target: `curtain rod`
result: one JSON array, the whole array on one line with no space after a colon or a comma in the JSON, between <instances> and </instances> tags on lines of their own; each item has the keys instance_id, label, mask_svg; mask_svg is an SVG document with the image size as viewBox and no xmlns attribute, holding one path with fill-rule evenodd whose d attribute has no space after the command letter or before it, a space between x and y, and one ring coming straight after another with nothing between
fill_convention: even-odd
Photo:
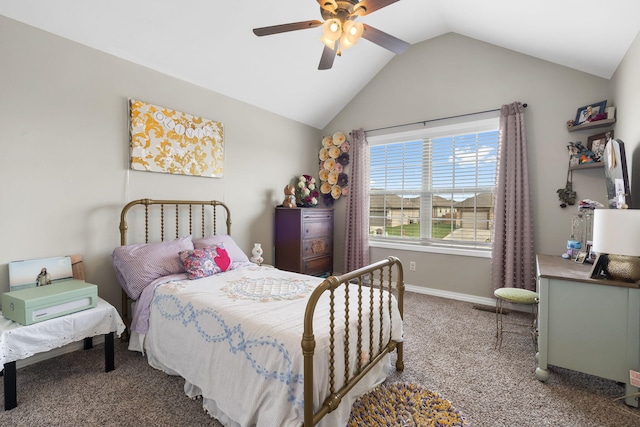
<instances>
[{"instance_id":1,"label":"curtain rod","mask_svg":"<svg viewBox=\"0 0 640 427\"><path fill-rule=\"evenodd\" d=\"M414 125L421 124L426 125L426 123L456 118L486 113L499 111L502 109L498 108L498 109L487 110L479 112L458 115L441 118L427 120L415 122L378 128L375 129L365 130L365 132L371 132L390 129L401 127ZM526 108L528 104L522 103L523 107Z\"/></svg>"}]
</instances>

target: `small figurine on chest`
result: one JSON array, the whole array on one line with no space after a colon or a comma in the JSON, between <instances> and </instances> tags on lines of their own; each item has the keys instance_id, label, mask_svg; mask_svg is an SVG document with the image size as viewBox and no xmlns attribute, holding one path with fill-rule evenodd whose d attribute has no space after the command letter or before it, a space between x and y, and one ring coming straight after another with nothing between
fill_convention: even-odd
<instances>
[{"instance_id":1,"label":"small figurine on chest","mask_svg":"<svg viewBox=\"0 0 640 427\"><path fill-rule=\"evenodd\" d=\"M282 207L291 208L297 207L296 206L295 187L291 185L287 185L284 189L285 198L282 204L284 206Z\"/></svg>"}]
</instances>

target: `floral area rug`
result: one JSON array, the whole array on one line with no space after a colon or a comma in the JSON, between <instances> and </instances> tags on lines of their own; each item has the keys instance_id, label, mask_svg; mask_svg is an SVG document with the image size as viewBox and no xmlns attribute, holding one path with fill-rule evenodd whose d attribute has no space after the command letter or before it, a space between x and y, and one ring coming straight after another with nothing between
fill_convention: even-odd
<instances>
[{"instance_id":1,"label":"floral area rug","mask_svg":"<svg viewBox=\"0 0 640 427\"><path fill-rule=\"evenodd\" d=\"M371 391L361 396L353 405L348 427L357 427L364 426L371 427L384 426L405 427L414 426L418 427L437 426L468 426L463 415L447 400L419 385L410 383L398 383L388 384L384 383Z\"/></svg>"}]
</instances>

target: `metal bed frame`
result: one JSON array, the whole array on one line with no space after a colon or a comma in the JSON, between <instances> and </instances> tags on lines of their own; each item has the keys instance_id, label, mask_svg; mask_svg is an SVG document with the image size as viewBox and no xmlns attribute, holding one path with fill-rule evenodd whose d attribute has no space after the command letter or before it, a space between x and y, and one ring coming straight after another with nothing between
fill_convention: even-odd
<instances>
[{"instance_id":1,"label":"metal bed frame","mask_svg":"<svg viewBox=\"0 0 640 427\"><path fill-rule=\"evenodd\" d=\"M382 327L375 338L372 317L377 316L381 325L386 315L391 326L392 294L396 298L401 318L403 314L404 285L402 264L398 258L391 257L340 276L332 276L324 280L312 293L306 307L301 345L304 359L304 426L314 426L327 414L336 409L346 394L379 362L389 353L396 351L397 355L395 366L398 371L404 370L403 343L384 339ZM144 243L155 241L164 241L173 226L176 239L186 234L205 236L218 233L217 226L220 216L224 217L226 234L231 234L231 220L229 208L222 202L214 200L205 201L189 200L163 200L141 199L128 203L122 210L120 220L121 245L128 245L127 234L131 231L127 222L127 216L133 208L144 207ZM330 300L329 325L329 388L327 397L315 411L313 405L313 367L316 342L314 335L314 313L319 299L327 292ZM356 360L356 366L349 366L349 321L350 304L354 304L358 312L357 326L356 354L361 354L364 344L371 351L368 361ZM335 313L336 309L335 292L342 288L344 293L345 333L343 338L334 332L337 327ZM129 298L122 290L122 314L128 329L131 322ZM374 288L380 290L378 299L369 291L370 298L363 298L363 288ZM344 340L344 354L336 354L336 340ZM343 372L336 372L335 363L339 358L343 359L345 367ZM364 307L372 314L367 320L362 317ZM159 224L159 232L155 233L149 227ZM363 343L363 337L368 328L368 343ZM384 312L385 304L389 310Z\"/></svg>"}]
</instances>

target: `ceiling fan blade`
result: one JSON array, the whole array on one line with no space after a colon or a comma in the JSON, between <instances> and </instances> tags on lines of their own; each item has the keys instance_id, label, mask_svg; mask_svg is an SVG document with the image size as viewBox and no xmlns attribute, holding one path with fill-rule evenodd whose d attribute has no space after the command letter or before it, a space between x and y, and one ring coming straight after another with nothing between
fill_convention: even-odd
<instances>
[{"instance_id":1,"label":"ceiling fan blade","mask_svg":"<svg viewBox=\"0 0 640 427\"><path fill-rule=\"evenodd\" d=\"M400 0L363 0L355 5L353 15L364 16L394 3Z\"/></svg>"},{"instance_id":2,"label":"ceiling fan blade","mask_svg":"<svg viewBox=\"0 0 640 427\"><path fill-rule=\"evenodd\" d=\"M317 0L321 8L330 12L334 12L338 7L338 6L335 0Z\"/></svg>"},{"instance_id":3,"label":"ceiling fan blade","mask_svg":"<svg viewBox=\"0 0 640 427\"><path fill-rule=\"evenodd\" d=\"M305 21L278 25L258 28L253 29L254 34L258 36L263 36L275 34L292 31L300 30L317 27L323 24L322 22L317 20L311 20L309 21Z\"/></svg>"},{"instance_id":4,"label":"ceiling fan blade","mask_svg":"<svg viewBox=\"0 0 640 427\"><path fill-rule=\"evenodd\" d=\"M318 68L318 70L326 70L331 68L333 64L336 54L337 46L335 50L325 46L324 48ZM335 42L338 43L340 42Z\"/></svg>"},{"instance_id":5,"label":"ceiling fan blade","mask_svg":"<svg viewBox=\"0 0 640 427\"><path fill-rule=\"evenodd\" d=\"M363 24L364 29L362 37L372 42L397 54L401 54L409 48L410 44L389 34L375 28L366 24Z\"/></svg>"}]
</instances>

